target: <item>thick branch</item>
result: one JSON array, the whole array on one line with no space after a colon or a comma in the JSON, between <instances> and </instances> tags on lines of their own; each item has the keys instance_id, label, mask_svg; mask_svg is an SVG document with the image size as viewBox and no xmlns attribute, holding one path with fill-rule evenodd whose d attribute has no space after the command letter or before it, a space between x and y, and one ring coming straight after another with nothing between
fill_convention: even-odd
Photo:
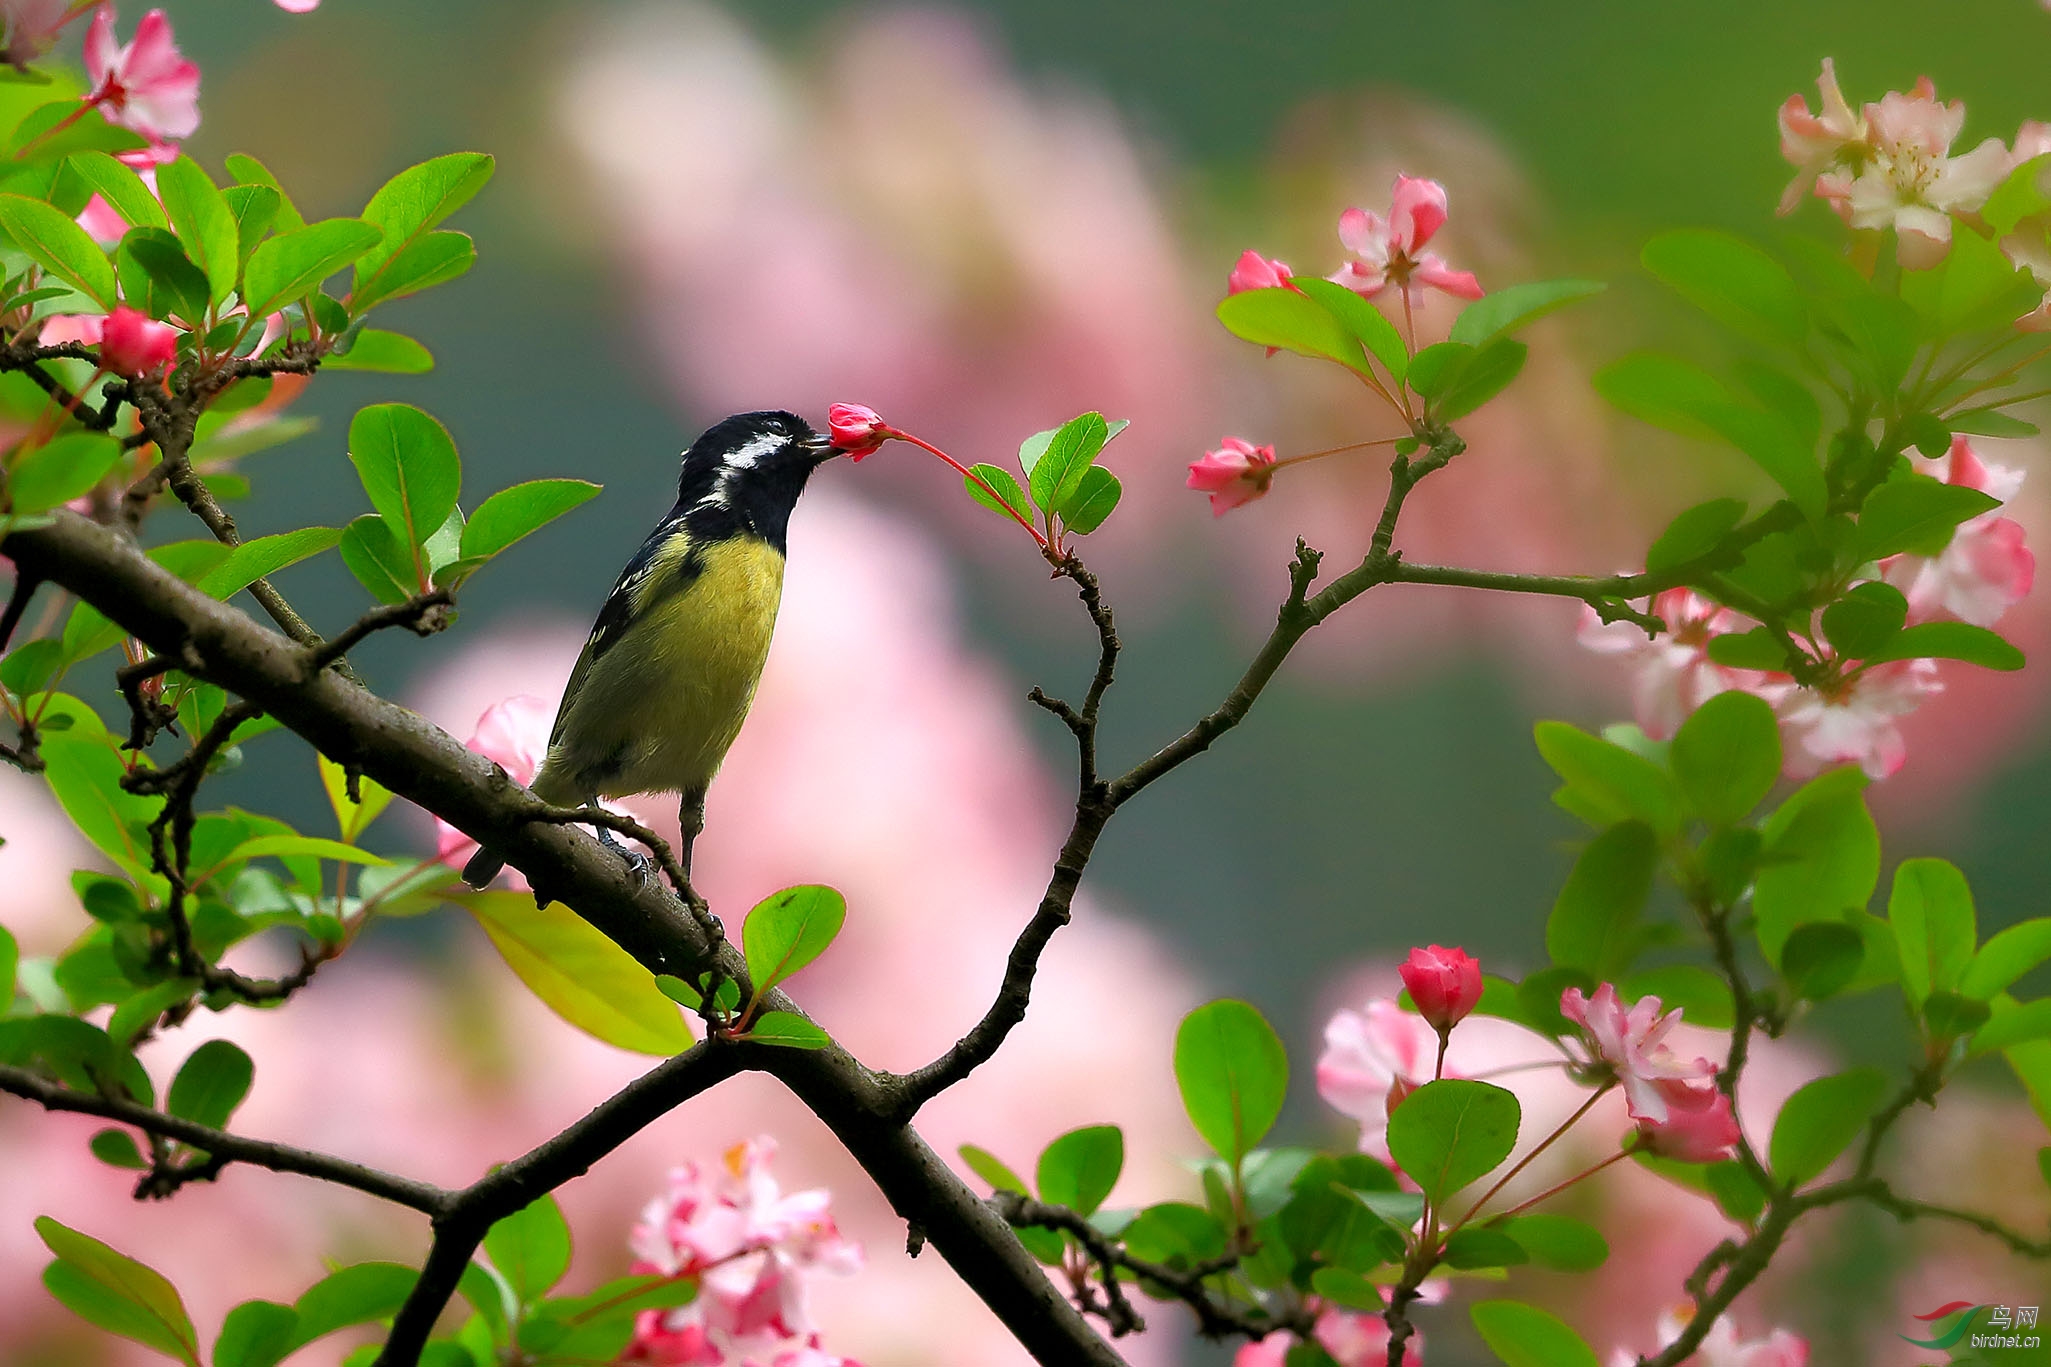
<instances>
[{"instance_id":1,"label":"thick branch","mask_svg":"<svg viewBox=\"0 0 2051 1367\"><path fill-rule=\"evenodd\" d=\"M0 1064L0 1090L36 1102L49 1110L87 1114L126 1124L150 1134L184 1143L220 1159L311 1177L351 1188L435 1217L455 1196L437 1187L392 1175L338 1158L285 1145L245 1138L169 1115L140 1104L72 1090L20 1068Z\"/></svg>"}]
</instances>

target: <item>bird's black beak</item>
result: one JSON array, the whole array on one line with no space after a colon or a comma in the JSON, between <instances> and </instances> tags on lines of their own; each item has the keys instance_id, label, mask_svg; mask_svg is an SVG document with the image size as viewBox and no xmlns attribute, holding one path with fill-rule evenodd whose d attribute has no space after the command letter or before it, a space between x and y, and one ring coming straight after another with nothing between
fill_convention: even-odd
<instances>
[{"instance_id":1,"label":"bird's black beak","mask_svg":"<svg viewBox=\"0 0 2051 1367\"><path fill-rule=\"evenodd\" d=\"M815 466L821 465L841 453L835 448L829 435L815 433L805 439L801 444L804 450Z\"/></svg>"}]
</instances>

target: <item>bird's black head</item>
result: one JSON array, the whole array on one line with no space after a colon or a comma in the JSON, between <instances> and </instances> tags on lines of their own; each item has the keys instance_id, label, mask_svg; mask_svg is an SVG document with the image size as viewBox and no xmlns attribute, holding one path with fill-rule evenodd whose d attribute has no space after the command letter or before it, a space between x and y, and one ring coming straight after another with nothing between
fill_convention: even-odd
<instances>
[{"instance_id":1,"label":"bird's black head","mask_svg":"<svg viewBox=\"0 0 2051 1367\"><path fill-rule=\"evenodd\" d=\"M835 454L827 438L816 433L803 419L788 411L772 410L733 415L708 428L682 456L678 508L697 537L712 539L749 531L783 550L789 515L810 474Z\"/></svg>"}]
</instances>

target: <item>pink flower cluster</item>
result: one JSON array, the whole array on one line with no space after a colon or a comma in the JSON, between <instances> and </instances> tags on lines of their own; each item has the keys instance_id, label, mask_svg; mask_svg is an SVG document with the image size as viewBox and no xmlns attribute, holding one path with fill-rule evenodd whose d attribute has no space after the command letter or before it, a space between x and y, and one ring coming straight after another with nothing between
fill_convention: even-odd
<instances>
[{"instance_id":1,"label":"pink flower cluster","mask_svg":"<svg viewBox=\"0 0 2051 1367\"><path fill-rule=\"evenodd\" d=\"M672 1171L668 1192L649 1205L631 1237L635 1273L698 1278L699 1294L687 1307L642 1313L622 1362L673 1367L860 1367L855 1362L823 1352L805 1305L809 1278L851 1275L862 1267L861 1247L840 1235L829 1213L830 1195L821 1188L785 1195L769 1169L777 1147L771 1138L759 1137L730 1148L710 1171L692 1162Z\"/></svg>"},{"instance_id":2,"label":"pink flower cluster","mask_svg":"<svg viewBox=\"0 0 2051 1367\"><path fill-rule=\"evenodd\" d=\"M465 742L470 749L497 763L515 783L529 785L545 754L555 708L549 701L529 695L516 695L489 706L479 718L471 736ZM460 869L477 850L477 842L437 816L435 820L437 858ZM509 867L504 876L510 886L522 891L531 890L523 875Z\"/></svg>"},{"instance_id":3,"label":"pink flower cluster","mask_svg":"<svg viewBox=\"0 0 2051 1367\"><path fill-rule=\"evenodd\" d=\"M1801 95L1790 96L1779 111L1781 150L1798 172L1783 194L1779 209L1785 215L1812 189L1855 229L1896 231L1900 264L1915 269L1934 267L1950 249L1953 216L1977 211L2015 166L2047 150L2045 125L2023 124L2013 149L1992 137L1960 156L1950 154L1966 116L1962 101L1940 102L1928 77L1920 78L1908 93L1891 92L1855 113L1838 87L1832 61L1825 59L1818 82L1821 109L1812 112Z\"/></svg>"},{"instance_id":4,"label":"pink flower cluster","mask_svg":"<svg viewBox=\"0 0 2051 1367\"><path fill-rule=\"evenodd\" d=\"M1386 1367L1389 1357L1389 1330L1381 1316L1327 1307L1318 1311L1313 1332L1314 1341L1341 1367ZM1290 1350L1298 1341L1295 1334L1282 1330L1241 1346L1233 1360L1233 1367L1285 1367ZM1423 1334L1414 1332L1404 1345L1402 1367L1422 1367ZM1418 1301L1428 1305L1444 1298L1444 1282L1426 1282Z\"/></svg>"},{"instance_id":5,"label":"pink flower cluster","mask_svg":"<svg viewBox=\"0 0 2051 1367\"><path fill-rule=\"evenodd\" d=\"M1678 1009L1662 1014L1660 998L1646 995L1626 1010L1612 984L1604 983L1591 998L1571 986L1562 993L1561 1014L1581 1027L1586 1056L1576 1070L1586 1079L1620 1083L1643 1149L1687 1162L1715 1162L1732 1156L1741 1137L1730 1101L1715 1084L1717 1068L1705 1058L1683 1060L1662 1042L1682 1016Z\"/></svg>"},{"instance_id":6,"label":"pink flower cluster","mask_svg":"<svg viewBox=\"0 0 2051 1367\"><path fill-rule=\"evenodd\" d=\"M1868 666L1827 654L1820 662L1832 669L1834 682L1820 687L1799 687L1790 676L1722 666L1708 657L1709 642L1717 636L1751 629L1753 622L1686 589L1672 589L1651 598L1648 609L1668 626L1657 638L1627 622L1603 623L1592 608L1584 609L1578 634L1584 647L1630 660L1635 667L1634 710L1639 727L1655 739L1666 739L1708 698L1731 689L1752 692L1773 704L1781 720L1789 776L1804 777L1837 763L1858 763L1875 779L1893 775L1906 760L1906 747L1898 722L1943 687L1936 661L1921 658ZM1878 562L1878 578L1907 597L1909 624L1949 619L1990 627L2030 591L2036 569L2021 526L1996 509L1961 524L1943 549L1933 556L1903 553ZM1963 435L1930 473L2006 502L2019 490L2023 472L1983 462Z\"/></svg>"},{"instance_id":7,"label":"pink flower cluster","mask_svg":"<svg viewBox=\"0 0 2051 1367\"><path fill-rule=\"evenodd\" d=\"M1696 1353L1688 1360L1702 1367L1806 1367L1809 1357L1809 1346L1806 1340L1785 1330L1776 1329L1766 1339L1741 1341L1731 1320L1724 1316L1712 1326ZM1662 1314L1657 1329L1659 1346L1663 1348L1675 1341L1686 1326L1692 1307ZM1634 1367L1640 1357L1637 1353L1620 1348L1613 1352L1609 1367Z\"/></svg>"}]
</instances>

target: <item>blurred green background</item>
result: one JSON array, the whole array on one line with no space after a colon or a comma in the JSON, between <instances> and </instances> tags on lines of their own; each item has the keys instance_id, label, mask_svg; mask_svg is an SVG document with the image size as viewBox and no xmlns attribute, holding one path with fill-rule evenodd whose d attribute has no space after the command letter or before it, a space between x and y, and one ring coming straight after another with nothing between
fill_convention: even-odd
<instances>
[{"instance_id":1,"label":"blurred green background","mask_svg":"<svg viewBox=\"0 0 2051 1367\"><path fill-rule=\"evenodd\" d=\"M1586 356L1619 352L1668 306L1636 278L1635 246L1656 228L1699 222L1759 235L1788 172L1776 153L1773 110L1792 91L1810 95L1824 54L1866 99L1927 73L1972 110L1962 147L2050 111L2051 15L2029 0L1679 4L1465 0L1404 6L1351 0L1001 0L969 6L994 50L1033 83L1067 87L1110 101L1150 154L1187 236L1211 242L1219 268L1247 244L1218 226L1247 220L1258 169L1292 114L1314 99L1390 87L1472 121L1500 144L1535 191L1526 250L1539 275L1589 274L1620 285L1577 326ZM555 190L563 149L549 123L557 82L590 21L615 7L512 0L331 0L303 19L240 0L177 9L180 41L206 72L205 124L190 146L205 161L248 150L279 171L311 214L352 212L391 169L433 152L474 147L500 156L500 178L459 221L481 248L476 271L379 319L428 342L439 368L419 380L339 374L315 386L301 407L324 421L319 434L265 456L245 529L332 522L361 502L339 440L356 405L389 396L426 406L454 431L478 489L558 473L603 481L607 493L464 594L466 629L533 612L585 617L667 501L676 452L712 414L679 412L638 338L632 282L612 273L593 212ZM1316 1028L1304 998L1339 963L1433 939L1511 966L1532 962L1576 832L1544 799L1552 784L1529 743L1530 706L1507 661L1475 642L1358 685L1332 669L1286 671L1246 729L1124 814L1089 875L1103 895L1169 934L1207 983L1270 1009L1308 1075ZM1977 783L1892 831L1889 857L1944 853L1965 866L1978 893L1982 933L2043 911L2051 774L2041 727L2031 727ZM1113 759L1126 758L1220 698L1249 653L1249 635L1214 611L1215 577L1191 569L1132 631L1112 714ZM1016 589L985 560L960 565L974 646L1000 661L1017 685L1078 679L1085 664L1078 621L1002 612ZM1848 1330L1877 1305L1905 1236L1860 1223L1825 1262L1826 1318ZM819 0L757 0L732 12L779 48L820 57L850 7ZM1898 1058L1904 1036L1893 1001L1873 998L1827 1013L1821 1024L1851 1057ZM330 556L293 573L287 587L316 623L352 617L361 593ZM378 639L360 657L370 679L399 695L450 643ZM1072 763L1059 728L1033 726L1052 773ZM1572 720L1599 724L1624 710L1618 695L1583 702ZM315 822L317 793L279 796L282 814ZM1311 1124L1312 1089L1297 1087L1298 1123ZM1819 1340L1817 1363L1850 1361ZM253 798L261 767L234 780Z\"/></svg>"}]
</instances>

